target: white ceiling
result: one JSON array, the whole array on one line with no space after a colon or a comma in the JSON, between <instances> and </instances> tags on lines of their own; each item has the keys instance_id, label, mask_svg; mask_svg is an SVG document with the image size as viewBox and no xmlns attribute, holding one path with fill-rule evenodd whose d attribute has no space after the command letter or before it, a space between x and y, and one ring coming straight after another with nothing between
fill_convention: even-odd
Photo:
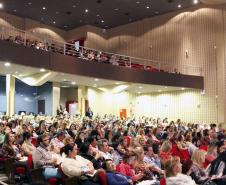
<instances>
[{"instance_id":1,"label":"white ceiling","mask_svg":"<svg viewBox=\"0 0 226 185\"><path fill-rule=\"evenodd\" d=\"M61 73L57 73L51 81L54 82L59 82L61 83L61 87L66 88L73 87L77 87L78 85L82 85L97 88L101 88L112 89L112 88L123 84L129 86L125 90L132 93L153 93L170 92L175 91L188 90L188 88L175 87L167 86L152 85L146 84L130 83L117 81L102 79L97 79L90 77L68 74ZM0 75L13 74L11 75L23 77L33 75L39 73L41 73L39 68L36 68L19 65L15 64L11 64L10 66L6 67L4 62L0 62Z\"/></svg>"}]
</instances>

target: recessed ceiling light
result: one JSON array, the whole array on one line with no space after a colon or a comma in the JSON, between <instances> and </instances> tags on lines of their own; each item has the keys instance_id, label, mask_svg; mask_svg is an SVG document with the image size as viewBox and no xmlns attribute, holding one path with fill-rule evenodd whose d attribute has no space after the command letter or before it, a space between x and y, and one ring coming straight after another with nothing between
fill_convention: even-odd
<instances>
[{"instance_id":1,"label":"recessed ceiling light","mask_svg":"<svg viewBox=\"0 0 226 185\"><path fill-rule=\"evenodd\" d=\"M165 90L166 89L169 87L165 86Z\"/></svg>"},{"instance_id":2,"label":"recessed ceiling light","mask_svg":"<svg viewBox=\"0 0 226 185\"><path fill-rule=\"evenodd\" d=\"M103 20L100 22L104 23L104 20Z\"/></svg>"},{"instance_id":3,"label":"recessed ceiling light","mask_svg":"<svg viewBox=\"0 0 226 185\"><path fill-rule=\"evenodd\" d=\"M1 2L0 4L0 9L4 8L3 7L3 4Z\"/></svg>"},{"instance_id":4,"label":"recessed ceiling light","mask_svg":"<svg viewBox=\"0 0 226 185\"><path fill-rule=\"evenodd\" d=\"M68 79L63 79L63 81L66 81Z\"/></svg>"},{"instance_id":5,"label":"recessed ceiling light","mask_svg":"<svg viewBox=\"0 0 226 185\"><path fill-rule=\"evenodd\" d=\"M32 2L28 2L28 5L32 5Z\"/></svg>"},{"instance_id":6,"label":"recessed ceiling light","mask_svg":"<svg viewBox=\"0 0 226 185\"><path fill-rule=\"evenodd\" d=\"M155 11L155 14L158 15L159 13L159 11Z\"/></svg>"},{"instance_id":7,"label":"recessed ceiling light","mask_svg":"<svg viewBox=\"0 0 226 185\"><path fill-rule=\"evenodd\" d=\"M139 89L142 89L144 87L140 86L139 85Z\"/></svg>"},{"instance_id":8,"label":"recessed ceiling light","mask_svg":"<svg viewBox=\"0 0 226 185\"><path fill-rule=\"evenodd\" d=\"M42 7L43 10L46 10L46 7Z\"/></svg>"},{"instance_id":9,"label":"recessed ceiling light","mask_svg":"<svg viewBox=\"0 0 226 185\"><path fill-rule=\"evenodd\" d=\"M198 4L199 1L197 0L193 0L194 5L195 4Z\"/></svg>"},{"instance_id":10,"label":"recessed ceiling light","mask_svg":"<svg viewBox=\"0 0 226 185\"><path fill-rule=\"evenodd\" d=\"M42 69L41 67L40 72L45 72L46 71L43 67Z\"/></svg>"},{"instance_id":11,"label":"recessed ceiling light","mask_svg":"<svg viewBox=\"0 0 226 185\"><path fill-rule=\"evenodd\" d=\"M145 8L149 9L151 7L148 6Z\"/></svg>"},{"instance_id":12,"label":"recessed ceiling light","mask_svg":"<svg viewBox=\"0 0 226 185\"><path fill-rule=\"evenodd\" d=\"M12 65L8 62L7 61L4 65L7 67L11 66Z\"/></svg>"},{"instance_id":13,"label":"recessed ceiling light","mask_svg":"<svg viewBox=\"0 0 226 185\"><path fill-rule=\"evenodd\" d=\"M73 85L74 85L77 83L75 82L70 83Z\"/></svg>"},{"instance_id":14,"label":"recessed ceiling light","mask_svg":"<svg viewBox=\"0 0 226 185\"><path fill-rule=\"evenodd\" d=\"M85 9L85 12L88 13L90 11L87 9Z\"/></svg>"},{"instance_id":15,"label":"recessed ceiling light","mask_svg":"<svg viewBox=\"0 0 226 185\"><path fill-rule=\"evenodd\" d=\"M117 11L120 9L118 8L113 9L116 11Z\"/></svg>"},{"instance_id":16,"label":"recessed ceiling light","mask_svg":"<svg viewBox=\"0 0 226 185\"><path fill-rule=\"evenodd\" d=\"M56 21L53 21L53 24L56 24Z\"/></svg>"},{"instance_id":17,"label":"recessed ceiling light","mask_svg":"<svg viewBox=\"0 0 226 185\"><path fill-rule=\"evenodd\" d=\"M13 12L16 12L18 10L14 9Z\"/></svg>"},{"instance_id":18,"label":"recessed ceiling light","mask_svg":"<svg viewBox=\"0 0 226 185\"><path fill-rule=\"evenodd\" d=\"M178 8L181 8L182 7L181 4L178 4Z\"/></svg>"},{"instance_id":19,"label":"recessed ceiling light","mask_svg":"<svg viewBox=\"0 0 226 185\"><path fill-rule=\"evenodd\" d=\"M93 80L95 81L99 81L99 79L97 78L95 79Z\"/></svg>"},{"instance_id":20,"label":"recessed ceiling light","mask_svg":"<svg viewBox=\"0 0 226 185\"><path fill-rule=\"evenodd\" d=\"M185 88L181 88L181 90L185 90Z\"/></svg>"},{"instance_id":21,"label":"recessed ceiling light","mask_svg":"<svg viewBox=\"0 0 226 185\"><path fill-rule=\"evenodd\" d=\"M140 1L136 1L136 4L140 4Z\"/></svg>"},{"instance_id":22,"label":"recessed ceiling light","mask_svg":"<svg viewBox=\"0 0 226 185\"><path fill-rule=\"evenodd\" d=\"M74 8L76 8L76 5L71 6Z\"/></svg>"}]
</instances>

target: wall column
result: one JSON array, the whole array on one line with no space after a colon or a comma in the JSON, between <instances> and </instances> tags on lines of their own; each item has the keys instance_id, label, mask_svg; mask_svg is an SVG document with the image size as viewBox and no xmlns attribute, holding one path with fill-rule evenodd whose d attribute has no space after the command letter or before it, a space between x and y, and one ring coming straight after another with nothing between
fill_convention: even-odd
<instances>
[{"instance_id":1,"label":"wall column","mask_svg":"<svg viewBox=\"0 0 226 185\"><path fill-rule=\"evenodd\" d=\"M14 114L15 108L15 77L11 76L13 75L7 74L6 77L6 115L8 116L12 116Z\"/></svg>"},{"instance_id":2,"label":"wall column","mask_svg":"<svg viewBox=\"0 0 226 185\"><path fill-rule=\"evenodd\" d=\"M52 85L52 114L54 117L57 113L57 108L59 107L60 103L60 83L58 82L53 82Z\"/></svg>"},{"instance_id":3,"label":"wall column","mask_svg":"<svg viewBox=\"0 0 226 185\"><path fill-rule=\"evenodd\" d=\"M87 87L85 86L79 86L78 89L78 107L79 111L81 114L81 116L85 116L85 101L87 98Z\"/></svg>"}]
</instances>

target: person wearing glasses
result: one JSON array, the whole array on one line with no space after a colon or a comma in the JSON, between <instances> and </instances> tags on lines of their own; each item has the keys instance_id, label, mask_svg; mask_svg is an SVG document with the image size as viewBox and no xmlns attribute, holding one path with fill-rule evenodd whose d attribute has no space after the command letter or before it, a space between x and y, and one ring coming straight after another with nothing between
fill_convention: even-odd
<instances>
[{"instance_id":1,"label":"person wearing glasses","mask_svg":"<svg viewBox=\"0 0 226 185\"><path fill-rule=\"evenodd\" d=\"M56 167L57 165L57 160L51 153L48 148L49 146L50 140L49 142L49 137L47 134L43 134L39 139L40 139L40 143L36 150L33 153L33 158L34 168L43 168L43 174L45 178L45 179L54 178L61 178L61 176Z\"/></svg>"}]
</instances>

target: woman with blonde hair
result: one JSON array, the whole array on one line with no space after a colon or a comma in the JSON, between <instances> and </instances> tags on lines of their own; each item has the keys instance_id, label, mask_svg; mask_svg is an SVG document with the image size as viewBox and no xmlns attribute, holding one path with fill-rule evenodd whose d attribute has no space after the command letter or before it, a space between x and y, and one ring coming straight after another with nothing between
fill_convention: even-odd
<instances>
[{"instance_id":1,"label":"woman with blonde hair","mask_svg":"<svg viewBox=\"0 0 226 185\"><path fill-rule=\"evenodd\" d=\"M180 162L180 158L178 157L171 157L165 161L165 166L164 164L166 179L166 184L169 185L196 185L196 183L192 180L190 176L185 175L181 173L182 171L182 164Z\"/></svg>"},{"instance_id":2,"label":"woman with blonde hair","mask_svg":"<svg viewBox=\"0 0 226 185\"><path fill-rule=\"evenodd\" d=\"M172 156L171 153L172 148L172 144L169 140L165 140L167 141L164 141L160 149L160 154L161 162L164 163L164 161L168 159Z\"/></svg>"},{"instance_id":3,"label":"woman with blonde hair","mask_svg":"<svg viewBox=\"0 0 226 185\"><path fill-rule=\"evenodd\" d=\"M193 164L192 165L188 173L195 181L198 185L199 184L203 183L210 179L206 172L205 173L204 165L206 153L206 151L199 149L198 149L194 151L191 158Z\"/></svg>"}]
</instances>

